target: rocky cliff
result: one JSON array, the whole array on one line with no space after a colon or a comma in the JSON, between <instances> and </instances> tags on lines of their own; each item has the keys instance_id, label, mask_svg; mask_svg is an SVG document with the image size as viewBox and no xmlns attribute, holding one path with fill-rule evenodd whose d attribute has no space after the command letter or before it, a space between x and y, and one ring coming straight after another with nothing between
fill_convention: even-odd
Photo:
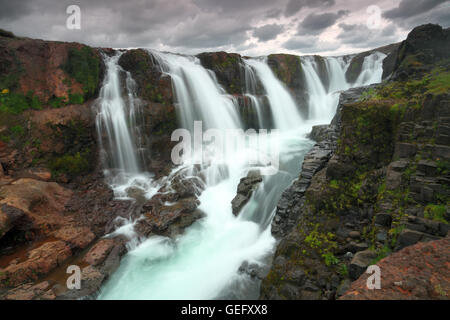
<instances>
[{"instance_id":1,"label":"rocky cliff","mask_svg":"<svg viewBox=\"0 0 450 320\"><path fill-rule=\"evenodd\" d=\"M279 242L273 266L262 286L262 298L335 298L343 294L369 263L418 242L438 239L446 235L448 230L449 133L448 50L436 49L436 43L447 49L448 31L435 26L424 26L413 31L402 44L380 49L389 53L384 70L385 76L393 74L391 81L378 86L351 90L342 94L338 113L330 126L315 127L311 136L318 142L305 158L301 175L281 197L272 229ZM144 217L136 225L136 231L144 237L152 234L175 236L203 214L197 210L197 196L202 187L197 181L174 178L172 187L146 202L137 193L136 202L114 200L112 192L105 183L99 157L99 139L95 126L96 101L105 71L102 55L118 54L116 50L92 48L81 44L44 41L17 37L7 32L0 32L0 299L62 299L94 296L101 283L116 269L124 252L126 239L119 237L106 239L100 238L115 229L123 218L140 215ZM171 133L178 125L171 81L148 51L137 49L122 52L119 62L123 88L128 74L134 79L142 113L138 125L147 133L142 141L146 168L158 177L165 176L170 170ZM245 72L241 55L222 52L198 54L201 64L214 72L221 86L238 100L243 117L251 127L254 118L245 95ZM281 54L268 56L268 63L277 77L284 82L306 114L306 91L300 57ZM74 293L65 290L66 268L70 263L82 266L83 290ZM235 200L236 213L249 197L260 177L245 177L238 193L245 198ZM314 56L325 86L328 82L323 58ZM352 70L360 68L366 54L354 59ZM353 297L361 281L344 297ZM262 97L264 93L259 83L254 93ZM385 266L395 265L395 253ZM413 77L409 78L411 64L414 68ZM165 203L177 201L177 205L169 206ZM439 249L444 242L434 242Z\"/></svg>"},{"instance_id":2,"label":"rocky cliff","mask_svg":"<svg viewBox=\"0 0 450 320\"><path fill-rule=\"evenodd\" d=\"M380 85L349 90L341 95L338 111L331 125L313 129L312 138L319 141L305 158L301 175L281 197L271 231L279 241L271 269L262 284L261 299L334 299L344 294L354 280L358 279L370 264L374 264L394 252L400 252L382 261L382 283L390 283L393 268L402 268L400 257L403 248L422 242L439 239L448 235L450 214L449 164L450 158L449 123L450 101L448 80L450 68L448 53L445 57L440 54L440 46L447 46L448 42L435 45L445 32L440 27L426 25L414 29L399 48L409 48L409 54L397 53L397 67L393 72L393 79L404 79L397 75L403 72L404 61L416 55L427 54L437 58L422 61L424 72L411 79L385 82ZM439 247L440 256L433 258L426 253L421 256L430 271L423 275L430 283L420 295L412 295L399 289L396 295L392 295L390 284L385 286L375 294L359 294L364 280L358 280L344 298L421 298L448 297L448 255ZM419 275L417 269L408 268L409 279ZM437 241L432 247L447 246L445 241ZM393 278L402 280L403 274ZM419 46L417 37L423 40ZM414 253L416 260L421 254ZM420 250L427 251L423 245Z\"/></svg>"}]
</instances>

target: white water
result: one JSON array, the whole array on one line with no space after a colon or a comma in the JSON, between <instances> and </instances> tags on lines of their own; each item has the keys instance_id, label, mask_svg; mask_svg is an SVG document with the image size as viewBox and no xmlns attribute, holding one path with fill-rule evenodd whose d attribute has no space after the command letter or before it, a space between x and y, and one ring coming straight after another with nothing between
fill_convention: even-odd
<instances>
[{"instance_id":1,"label":"white water","mask_svg":"<svg viewBox=\"0 0 450 320\"><path fill-rule=\"evenodd\" d=\"M247 59L245 62L254 68L266 92L271 108L272 113L276 128L283 130L291 130L300 127L303 121L301 117L297 106L286 88L275 76L265 61L261 61L257 59Z\"/></svg>"},{"instance_id":2,"label":"white water","mask_svg":"<svg viewBox=\"0 0 450 320\"><path fill-rule=\"evenodd\" d=\"M209 162L193 169L190 159L173 171L203 177L205 189L199 197L200 203L199 209L205 213L205 217L197 221L180 236L175 239L153 236L139 244L135 242L128 254L124 257L119 268L100 291L99 299L210 299L221 298L228 299L257 298L259 294L259 282L237 271L244 261L266 267L275 243L270 231L270 225L280 195L298 174L304 155L314 143L305 137L313 124L318 124L322 118L330 118L337 93L331 91L350 86L346 83L340 84L345 67L341 61L330 59L328 66L330 74L330 91L325 90L313 66L306 63L308 86L313 94L309 107L321 110L312 121L303 121L293 100L286 89L276 78L264 62L250 59L246 62L254 68L266 92L276 127L282 130L279 138L280 148L280 169L277 174L264 177L263 182L237 218L231 212L231 201L235 195L238 183L253 167L247 163L248 158L260 151L249 148L245 145L235 149L228 149L219 163ZM219 128L224 129L237 128L241 126L235 100L225 93L211 74L201 66L196 58L152 52L166 73L171 76L177 100L177 108L183 126L192 130L194 120L204 120L204 128ZM132 223L122 228L126 234L133 235ZM326 95L333 95L333 99L325 99ZM273 140L277 136L271 135L268 140Z\"/></svg>"},{"instance_id":3,"label":"white water","mask_svg":"<svg viewBox=\"0 0 450 320\"><path fill-rule=\"evenodd\" d=\"M372 84L381 82L383 70L382 67L382 63L384 59L387 55L380 52L376 52L364 58L364 61L362 67L362 71L353 85L353 87L358 87Z\"/></svg>"},{"instance_id":4,"label":"white water","mask_svg":"<svg viewBox=\"0 0 450 320\"><path fill-rule=\"evenodd\" d=\"M150 174L142 171L142 157L137 157L140 153L140 148L139 138L141 135L139 128L136 124L136 117L140 117L140 111L137 99L134 90L135 83L129 74L127 74L126 83L126 93L127 99L123 100L119 75L123 71L118 64L121 53L112 57L104 56L106 68L106 74L104 82L99 95L98 111L96 119L96 124L103 154L103 160L107 181L114 191L116 198L128 199L127 192L130 188L137 187L144 191L145 195L149 198L154 195L157 189L152 180Z\"/></svg>"},{"instance_id":5,"label":"white water","mask_svg":"<svg viewBox=\"0 0 450 320\"><path fill-rule=\"evenodd\" d=\"M386 55L382 53L376 52L364 58L361 73L354 84L348 83L346 79L345 74L350 64L351 60L346 63L342 57L324 57L326 64L329 81L329 85L326 89L320 78L317 65L314 57L306 56L300 58L306 81L307 90L309 97L308 109L309 111L309 119L313 119L324 124L329 123L334 116L339 100L340 92L350 88L364 86L381 82L382 74L382 62Z\"/></svg>"},{"instance_id":6,"label":"white water","mask_svg":"<svg viewBox=\"0 0 450 320\"><path fill-rule=\"evenodd\" d=\"M151 54L158 61L164 72L170 75L171 77L177 100L177 111L181 118L181 123L183 127L192 131L194 121L202 120L204 129L212 128L223 129L239 128L241 127L239 118L232 100L226 95L224 91L217 83L211 73L201 66L199 59L194 57L160 53L152 50Z\"/></svg>"}]
</instances>

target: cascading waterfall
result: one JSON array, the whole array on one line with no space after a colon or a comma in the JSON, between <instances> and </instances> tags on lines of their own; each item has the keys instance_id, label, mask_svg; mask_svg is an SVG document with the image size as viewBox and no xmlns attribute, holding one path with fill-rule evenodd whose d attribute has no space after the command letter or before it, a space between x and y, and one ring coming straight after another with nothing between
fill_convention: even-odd
<instances>
[{"instance_id":1,"label":"cascading waterfall","mask_svg":"<svg viewBox=\"0 0 450 320\"><path fill-rule=\"evenodd\" d=\"M104 82L99 95L98 111L96 119L96 125L101 145L104 160L105 174L117 198L128 198L127 191L129 188L136 187L144 191L149 198L155 193L155 188L151 176L142 169L143 157L137 157L140 153L140 144L139 140L141 136L136 120L140 115L139 105L135 93L135 84L129 73L127 73L126 83L127 99L124 101L120 80L120 72L123 72L118 63L121 53L111 57L104 55L104 60L106 67L106 74Z\"/></svg>"},{"instance_id":2,"label":"cascading waterfall","mask_svg":"<svg viewBox=\"0 0 450 320\"><path fill-rule=\"evenodd\" d=\"M270 116L263 110L264 102L258 89L258 78L256 74L254 69L248 64L244 62L241 66L243 70L245 87L243 89L244 94L248 99L248 107L256 113L257 123L257 128L271 128L272 126Z\"/></svg>"},{"instance_id":3,"label":"cascading waterfall","mask_svg":"<svg viewBox=\"0 0 450 320\"><path fill-rule=\"evenodd\" d=\"M387 55L380 52L376 52L364 58L364 61L362 67L362 71L353 85L355 87L363 86L381 82L383 70L382 66L383 62Z\"/></svg>"},{"instance_id":4,"label":"cascading waterfall","mask_svg":"<svg viewBox=\"0 0 450 320\"><path fill-rule=\"evenodd\" d=\"M320 78L318 67L314 58L309 56L301 57L301 62L306 81L307 92L309 97L308 104L309 118L319 123L325 124L330 122L334 115L339 101L340 91L346 90L353 87L365 86L371 84L381 82L382 72L382 62L386 55L380 52L376 52L364 58L361 73L355 83L352 84L347 82L345 74L350 64L351 60L347 62L341 57L324 57L327 69L329 84L327 89Z\"/></svg>"},{"instance_id":5,"label":"cascading waterfall","mask_svg":"<svg viewBox=\"0 0 450 320\"><path fill-rule=\"evenodd\" d=\"M237 217L232 214L231 203L240 179L250 171L262 167L249 164L246 160L257 152L243 144L226 149L220 163L208 162L194 168L189 158L174 171L179 172L185 170L188 175L196 174L204 180L205 188L199 197L200 202L199 209L205 213L205 217L197 221L175 239L157 236L152 236L131 250L123 259L119 268L101 289L99 299L257 299L259 294L259 281L239 269L245 262L258 268L267 268L275 242L269 229L280 195L298 174L303 157L314 143L305 136L310 132L311 122L305 121L300 117L297 106L287 90L275 77L265 62L257 59L249 59L244 62L252 68L264 88L274 121L275 128L280 129L279 141L279 170L276 174L263 177L263 181ZM176 106L183 127L192 131L194 120L203 120L203 129L234 129L241 128L236 100L226 94L209 71L203 68L195 57L189 57L151 51L150 53L171 78L176 97ZM310 110L316 109L320 110L313 122L326 118L324 124L330 121L339 95L336 91L351 87L345 81L345 63L338 58L326 58L330 81L329 89L325 90L313 64L301 59L310 97ZM247 88L247 92L258 101L253 89ZM267 141L275 139L275 135L269 135Z\"/></svg>"},{"instance_id":6,"label":"cascading waterfall","mask_svg":"<svg viewBox=\"0 0 450 320\"><path fill-rule=\"evenodd\" d=\"M176 97L176 104L178 113L181 117L181 123L183 127L192 131L194 122L202 120L204 129L211 128L224 129L241 128L239 117L236 111L236 107L231 99L224 94L224 90L220 87L208 71L202 67L198 58L173 54L165 54L154 51L149 52L158 62L163 71L171 76L172 81Z\"/></svg>"},{"instance_id":7,"label":"cascading waterfall","mask_svg":"<svg viewBox=\"0 0 450 320\"><path fill-rule=\"evenodd\" d=\"M288 130L298 128L301 124L303 122L296 105L292 97L284 86L275 76L265 61L262 61L258 59L247 59L246 63L255 69L258 76L266 92L268 98L276 128L283 130Z\"/></svg>"}]
</instances>

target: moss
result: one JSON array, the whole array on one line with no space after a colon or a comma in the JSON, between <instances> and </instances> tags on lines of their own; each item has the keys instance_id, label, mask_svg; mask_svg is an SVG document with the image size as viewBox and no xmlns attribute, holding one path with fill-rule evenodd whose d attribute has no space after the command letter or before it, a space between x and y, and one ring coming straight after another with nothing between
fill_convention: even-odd
<instances>
[{"instance_id":1,"label":"moss","mask_svg":"<svg viewBox=\"0 0 450 320\"><path fill-rule=\"evenodd\" d=\"M430 204L425 207L424 213L424 217L428 219L432 219L432 220L448 224L448 222L445 218L445 216L448 205L442 205Z\"/></svg>"},{"instance_id":2,"label":"moss","mask_svg":"<svg viewBox=\"0 0 450 320\"><path fill-rule=\"evenodd\" d=\"M53 97L48 101L48 105L53 108L60 108L66 105L66 101L64 97Z\"/></svg>"},{"instance_id":3,"label":"moss","mask_svg":"<svg viewBox=\"0 0 450 320\"><path fill-rule=\"evenodd\" d=\"M335 257L333 253L329 252L322 254L322 256L324 259L325 264L328 266L337 265L339 263L339 259Z\"/></svg>"},{"instance_id":4,"label":"moss","mask_svg":"<svg viewBox=\"0 0 450 320\"><path fill-rule=\"evenodd\" d=\"M385 245L380 249L376 251L377 255L370 263L369 265L374 265L378 263L381 260L387 256L392 252L391 247L390 249L389 245Z\"/></svg>"},{"instance_id":5,"label":"moss","mask_svg":"<svg viewBox=\"0 0 450 320\"><path fill-rule=\"evenodd\" d=\"M54 176L60 174L58 173L63 173L67 174L71 177L81 174L89 170L90 166L89 162L87 158L87 154L91 151L86 150L82 153L78 152L73 155L63 155L65 156L55 158L50 164L50 168Z\"/></svg>"},{"instance_id":6,"label":"moss","mask_svg":"<svg viewBox=\"0 0 450 320\"><path fill-rule=\"evenodd\" d=\"M80 49L73 48L69 49L68 58L66 63L61 67L64 71L83 86L84 98L88 98L93 96L97 90L99 84L100 64L99 59L91 48L84 46Z\"/></svg>"},{"instance_id":7,"label":"moss","mask_svg":"<svg viewBox=\"0 0 450 320\"><path fill-rule=\"evenodd\" d=\"M19 114L27 110L31 109L38 110L42 109L41 100L36 96L31 91L26 95L19 93L14 93L8 92L0 93L0 111L12 114Z\"/></svg>"},{"instance_id":8,"label":"moss","mask_svg":"<svg viewBox=\"0 0 450 320\"><path fill-rule=\"evenodd\" d=\"M68 100L68 104L83 104L84 102L84 100L83 95L79 94L73 94L69 93Z\"/></svg>"}]
</instances>

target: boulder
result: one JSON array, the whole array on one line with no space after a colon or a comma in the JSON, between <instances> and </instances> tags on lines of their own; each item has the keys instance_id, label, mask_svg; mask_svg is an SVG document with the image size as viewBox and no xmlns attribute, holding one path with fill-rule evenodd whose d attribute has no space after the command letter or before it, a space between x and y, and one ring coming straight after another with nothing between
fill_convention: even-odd
<instances>
[{"instance_id":1,"label":"boulder","mask_svg":"<svg viewBox=\"0 0 450 320\"><path fill-rule=\"evenodd\" d=\"M364 250L366 251L361 251L356 253L351 262L348 270L350 279L355 280L363 273L364 273L371 262L377 256L376 252L375 252L371 250Z\"/></svg>"},{"instance_id":2,"label":"boulder","mask_svg":"<svg viewBox=\"0 0 450 320\"><path fill-rule=\"evenodd\" d=\"M25 216L25 213L21 210L17 208L10 206L6 204L2 204L0 208L0 238L4 236L9 230L13 228L16 222L20 219Z\"/></svg>"},{"instance_id":3,"label":"boulder","mask_svg":"<svg viewBox=\"0 0 450 320\"><path fill-rule=\"evenodd\" d=\"M5 296L5 300L54 300L56 297L51 287L51 285L48 281L44 281L35 285L31 284L25 284L8 291Z\"/></svg>"},{"instance_id":4,"label":"boulder","mask_svg":"<svg viewBox=\"0 0 450 320\"><path fill-rule=\"evenodd\" d=\"M262 177L259 171L254 171L249 172L246 177L242 178L237 188L237 194L231 203L232 205L232 211L234 215L238 215L238 214L243 207L249 200L254 192L262 181Z\"/></svg>"},{"instance_id":5,"label":"boulder","mask_svg":"<svg viewBox=\"0 0 450 320\"><path fill-rule=\"evenodd\" d=\"M367 288L367 278L371 275L367 274L361 275L358 280L352 283L350 289L339 299L348 300L395 300L440 299L447 300L450 289L450 281L449 262L448 258L450 255L450 238L448 237L443 239L424 243L419 243L394 253L378 262L377 265L381 271L381 289L373 290Z\"/></svg>"},{"instance_id":6,"label":"boulder","mask_svg":"<svg viewBox=\"0 0 450 320\"><path fill-rule=\"evenodd\" d=\"M408 229L403 229L400 233L398 237L397 244L395 251L397 251L406 247L409 246L413 245L419 242L425 242L427 241L439 239L440 238L432 235L417 231Z\"/></svg>"},{"instance_id":7,"label":"boulder","mask_svg":"<svg viewBox=\"0 0 450 320\"><path fill-rule=\"evenodd\" d=\"M111 251L114 246L114 240L110 239L103 239L99 241L88 251L83 260L85 262L89 264L94 266L104 262L108 255Z\"/></svg>"},{"instance_id":8,"label":"boulder","mask_svg":"<svg viewBox=\"0 0 450 320\"><path fill-rule=\"evenodd\" d=\"M72 249L82 249L89 245L95 238L95 236L88 227L77 227L68 225L62 228L55 232L53 236L64 241L69 244Z\"/></svg>"},{"instance_id":9,"label":"boulder","mask_svg":"<svg viewBox=\"0 0 450 320\"><path fill-rule=\"evenodd\" d=\"M27 255L24 261L10 264L4 269L0 269L0 284L8 283L9 286L16 286L30 280L36 280L41 276L47 274L58 266L64 261L72 255L70 248L66 245L64 241L59 240L45 243L37 248L30 251Z\"/></svg>"},{"instance_id":10,"label":"boulder","mask_svg":"<svg viewBox=\"0 0 450 320\"><path fill-rule=\"evenodd\" d=\"M375 224L376 224L380 226L390 227L392 220L392 216L388 213L377 213L375 216Z\"/></svg>"}]
</instances>

